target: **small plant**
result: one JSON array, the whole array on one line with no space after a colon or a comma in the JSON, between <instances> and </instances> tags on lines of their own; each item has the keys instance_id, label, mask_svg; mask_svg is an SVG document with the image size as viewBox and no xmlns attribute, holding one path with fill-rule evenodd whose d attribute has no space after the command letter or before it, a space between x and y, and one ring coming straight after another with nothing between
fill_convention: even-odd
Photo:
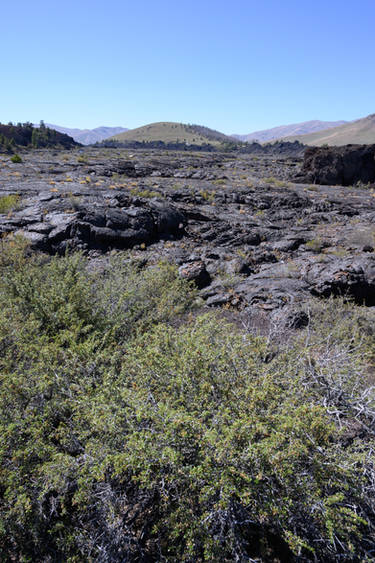
<instances>
[{"instance_id":1,"label":"small plant","mask_svg":"<svg viewBox=\"0 0 375 563\"><path fill-rule=\"evenodd\" d=\"M294 277L298 274L300 270L299 265L292 260L289 260L285 265L286 276L289 277Z\"/></svg>"},{"instance_id":2,"label":"small plant","mask_svg":"<svg viewBox=\"0 0 375 563\"><path fill-rule=\"evenodd\" d=\"M373 189L373 184L369 183L371 182L365 183L361 181L358 181L353 187L354 188L359 189L363 189L370 190L372 187Z\"/></svg>"},{"instance_id":3,"label":"small plant","mask_svg":"<svg viewBox=\"0 0 375 563\"><path fill-rule=\"evenodd\" d=\"M257 217L263 217L264 215L264 210L261 209L255 212L257 213L253 214Z\"/></svg>"},{"instance_id":4,"label":"small plant","mask_svg":"<svg viewBox=\"0 0 375 563\"><path fill-rule=\"evenodd\" d=\"M160 195L158 192L147 189L142 190L138 188L134 188L130 190L131 195L135 196L136 197L146 198L148 199L156 197L160 197Z\"/></svg>"},{"instance_id":5,"label":"small plant","mask_svg":"<svg viewBox=\"0 0 375 563\"><path fill-rule=\"evenodd\" d=\"M240 258L244 260L248 258L248 256L242 249L238 249L237 248L236 253Z\"/></svg>"},{"instance_id":6,"label":"small plant","mask_svg":"<svg viewBox=\"0 0 375 563\"><path fill-rule=\"evenodd\" d=\"M22 163L22 159L18 154L14 154L11 158L11 162L16 163Z\"/></svg>"},{"instance_id":7,"label":"small plant","mask_svg":"<svg viewBox=\"0 0 375 563\"><path fill-rule=\"evenodd\" d=\"M287 182L280 180L276 180L274 183L276 187L287 187Z\"/></svg>"},{"instance_id":8,"label":"small plant","mask_svg":"<svg viewBox=\"0 0 375 563\"><path fill-rule=\"evenodd\" d=\"M20 198L21 197L17 194L11 194L9 195L0 197L0 213L2 214L7 213L17 208L19 204Z\"/></svg>"},{"instance_id":9,"label":"small plant","mask_svg":"<svg viewBox=\"0 0 375 563\"><path fill-rule=\"evenodd\" d=\"M341 246L338 246L338 247L331 251L330 254L334 254L333 255L338 257L341 258L348 256L349 252L347 249Z\"/></svg>"},{"instance_id":10,"label":"small plant","mask_svg":"<svg viewBox=\"0 0 375 563\"><path fill-rule=\"evenodd\" d=\"M274 177L266 177L268 178L264 178L264 182L271 184L275 184L277 183L277 179Z\"/></svg>"},{"instance_id":11,"label":"small plant","mask_svg":"<svg viewBox=\"0 0 375 563\"><path fill-rule=\"evenodd\" d=\"M68 197L72 212L77 211L80 209L81 201L82 198L78 196L73 196L73 194L71 192L70 195Z\"/></svg>"},{"instance_id":12,"label":"small plant","mask_svg":"<svg viewBox=\"0 0 375 563\"><path fill-rule=\"evenodd\" d=\"M324 245L323 241L319 238L315 238L317 239L313 239L307 242L305 246L310 250L314 251L315 252L320 252L324 246Z\"/></svg>"},{"instance_id":13,"label":"small plant","mask_svg":"<svg viewBox=\"0 0 375 563\"><path fill-rule=\"evenodd\" d=\"M199 193L202 198L208 202L213 202L215 196L215 192L214 192L207 190L200 190L200 192Z\"/></svg>"}]
</instances>

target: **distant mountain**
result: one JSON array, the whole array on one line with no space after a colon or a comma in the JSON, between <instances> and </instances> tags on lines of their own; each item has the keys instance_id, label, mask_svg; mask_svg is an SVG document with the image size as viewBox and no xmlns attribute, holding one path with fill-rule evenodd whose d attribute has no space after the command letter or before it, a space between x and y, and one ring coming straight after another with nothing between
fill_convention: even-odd
<instances>
[{"instance_id":1,"label":"distant mountain","mask_svg":"<svg viewBox=\"0 0 375 563\"><path fill-rule=\"evenodd\" d=\"M345 121L339 121L331 122L325 121L313 120L300 123L280 126L269 129L258 131L245 135L238 135L236 134L232 135L235 139L248 142L256 141L263 143L282 138L292 136L302 135L311 133L342 125L348 123Z\"/></svg>"},{"instance_id":2,"label":"distant mountain","mask_svg":"<svg viewBox=\"0 0 375 563\"><path fill-rule=\"evenodd\" d=\"M320 146L325 145L340 146L348 144L375 144L375 114L370 115L361 119L347 123L338 127L328 129L318 132L306 135L301 135L289 137L286 139L292 141L297 140L307 145Z\"/></svg>"},{"instance_id":3,"label":"distant mountain","mask_svg":"<svg viewBox=\"0 0 375 563\"><path fill-rule=\"evenodd\" d=\"M119 127L107 127L103 126L92 129L82 129L62 127L62 126L51 124L45 124L50 128L62 133L64 133L72 137L76 141L84 145L87 145L96 143L120 133L124 132L128 130L127 128Z\"/></svg>"},{"instance_id":4,"label":"distant mountain","mask_svg":"<svg viewBox=\"0 0 375 563\"><path fill-rule=\"evenodd\" d=\"M219 132L203 126L186 124L171 122L158 122L153 123L115 135L110 140L121 142L156 142L161 141L164 143L182 143L199 145L203 145L207 144L216 145L222 142L233 142L232 138Z\"/></svg>"}]
</instances>

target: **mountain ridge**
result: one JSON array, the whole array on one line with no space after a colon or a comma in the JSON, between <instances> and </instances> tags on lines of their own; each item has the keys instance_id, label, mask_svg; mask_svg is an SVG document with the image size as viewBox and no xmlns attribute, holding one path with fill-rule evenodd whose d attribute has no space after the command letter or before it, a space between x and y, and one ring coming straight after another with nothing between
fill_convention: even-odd
<instances>
[{"instance_id":1,"label":"mountain ridge","mask_svg":"<svg viewBox=\"0 0 375 563\"><path fill-rule=\"evenodd\" d=\"M96 128L92 129L88 129L70 128L48 123L47 122L46 126L59 132L64 133L72 137L75 141L85 145L93 144L99 142L119 133L129 130L123 127L114 127L100 126Z\"/></svg>"},{"instance_id":2,"label":"mountain ridge","mask_svg":"<svg viewBox=\"0 0 375 563\"><path fill-rule=\"evenodd\" d=\"M262 143L285 138L294 135L302 135L342 125L349 122L344 120L338 121L332 121L310 120L310 121L278 126L268 129L256 131L248 134L243 135L235 134L231 135L234 139L246 142L256 141Z\"/></svg>"},{"instance_id":3,"label":"mountain ridge","mask_svg":"<svg viewBox=\"0 0 375 563\"><path fill-rule=\"evenodd\" d=\"M289 136L283 139L289 141L298 141L307 145L320 146L324 145L335 146L342 146L348 144L375 144L375 113L335 128L328 129L305 135Z\"/></svg>"}]
</instances>

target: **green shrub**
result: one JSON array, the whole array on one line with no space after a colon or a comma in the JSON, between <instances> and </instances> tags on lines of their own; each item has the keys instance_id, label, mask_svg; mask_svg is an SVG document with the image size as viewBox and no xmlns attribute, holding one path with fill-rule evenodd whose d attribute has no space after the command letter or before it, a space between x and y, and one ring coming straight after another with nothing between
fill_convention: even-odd
<instances>
[{"instance_id":1,"label":"green shrub","mask_svg":"<svg viewBox=\"0 0 375 563\"><path fill-rule=\"evenodd\" d=\"M305 246L310 250L319 253L323 249L325 245L323 241L319 238L314 238L316 239L312 239L306 242Z\"/></svg>"},{"instance_id":2,"label":"green shrub","mask_svg":"<svg viewBox=\"0 0 375 563\"><path fill-rule=\"evenodd\" d=\"M18 154L14 154L11 158L11 162L16 163L22 163L22 159Z\"/></svg>"},{"instance_id":3,"label":"green shrub","mask_svg":"<svg viewBox=\"0 0 375 563\"><path fill-rule=\"evenodd\" d=\"M196 295L196 291L190 283L178 277L176 267L165 262L161 262L143 270L139 261L125 260L121 256L112 258L102 276L95 283L95 295L94 304L111 323L119 339L146 330L155 324L174 320L191 307Z\"/></svg>"},{"instance_id":4,"label":"green shrub","mask_svg":"<svg viewBox=\"0 0 375 563\"><path fill-rule=\"evenodd\" d=\"M215 191L205 190L200 190L199 193L200 196L205 200L210 203L212 203L215 199Z\"/></svg>"},{"instance_id":5,"label":"green shrub","mask_svg":"<svg viewBox=\"0 0 375 563\"><path fill-rule=\"evenodd\" d=\"M82 255L54 258L29 256L27 245L20 239L9 239L0 254L0 560L23 561L161 561L370 561L375 543L373 434L374 398L369 385L374 359L374 316L371 310L363 311L340 300L311 303L307 311L311 323L280 348L271 340L246 334L215 316L201 316L176 328L176 316L191 307L195 296L189 285L178 279L174 268L166 263L146 269L122 256L111 260L105 268L91 273Z\"/></svg>"},{"instance_id":6,"label":"green shrub","mask_svg":"<svg viewBox=\"0 0 375 563\"><path fill-rule=\"evenodd\" d=\"M0 213L7 213L17 208L19 204L20 200L20 196L17 194L11 194L9 195L0 197Z\"/></svg>"},{"instance_id":7,"label":"green shrub","mask_svg":"<svg viewBox=\"0 0 375 563\"><path fill-rule=\"evenodd\" d=\"M278 182L276 178L274 177L267 177L263 179L264 182L270 184L276 184Z\"/></svg>"},{"instance_id":8,"label":"green shrub","mask_svg":"<svg viewBox=\"0 0 375 563\"><path fill-rule=\"evenodd\" d=\"M344 449L340 445L340 433L323 401L326 391L323 383L312 391L313 381L305 382L311 376L296 359L297 349L270 362L265 362L269 349L265 340L250 337L246 339L215 319L204 318L178 332L162 326L141 338L125 355L121 376L110 377L102 387L103 394L95 405L92 416L99 424L97 434L102 436L106 428L111 452L94 441L92 446L104 462L103 472L113 472L120 481L131 478L153 506L154 539L160 538L162 553L168 560L240 560L248 556L270 560L278 555L276 548L324 560L336 560L337 548L350 557L359 547L362 532L368 527L372 503L366 496L366 485L358 469L372 463L359 444ZM116 414L95 416L100 404L108 404L109 396L105 389L118 396L119 407ZM353 422L356 409L347 402L346 417ZM240 522L252 522L248 527Z\"/></svg>"},{"instance_id":9,"label":"green shrub","mask_svg":"<svg viewBox=\"0 0 375 563\"><path fill-rule=\"evenodd\" d=\"M160 193L153 190L148 189L132 188L130 191L131 195L137 197L146 198L148 199L156 197L161 197Z\"/></svg>"},{"instance_id":10,"label":"green shrub","mask_svg":"<svg viewBox=\"0 0 375 563\"><path fill-rule=\"evenodd\" d=\"M191 305L195 296L195 292L189 283L179 278L175 267L166 263L161 263L147 269L142 269L139 263L121 258L112 258L105 269L98 275L87 270L87 261L80 252L71 256L50 258L35 256L25 257L25 245L21 239L8 241L0 258L0 271L2 268L2 281L0 288L12 303L12 308L18 309L24 317L30 316L38 322L41 330L56 337L66 332L77 338L76 329L87 335L91 328L103 331L108 330L116 333L117 337L125 337L145 329L158 322L164 322L176 317Z\"/></svg>"}]
</instances>

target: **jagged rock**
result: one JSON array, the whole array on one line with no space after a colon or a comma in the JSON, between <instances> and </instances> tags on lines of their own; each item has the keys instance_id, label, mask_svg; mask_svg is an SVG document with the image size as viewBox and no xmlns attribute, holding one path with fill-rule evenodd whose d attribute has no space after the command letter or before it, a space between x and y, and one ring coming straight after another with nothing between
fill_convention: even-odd
<instances>
[{"instance_id":1,"label":"jagged rock","mask_svg":"<svg viewBox=\"0 0 375 563\"><path fill-rule=\"evenodd\" d=\"M328 185L339 185L348 186L361 182L366 184L375 182L375 145L348 145L340 147L310 147L306 149L301 173L297 175L296 181L309 182Z\"/></svg>"},{"instance_id":2,"label":"jagged rock","mask_svg":"<svg viewBox=\"0 0 375 563\"><path fill-rule=\"evenodd\" d=\"M231 298L230 294L228 293L217 293L219 294L214 294L210 296L206 299L206 305L210 307L216 307L224 305L230 302Z\"/></svg>"},{"instance_id":3,"label":"jagged rock","mask_svg":"<svg viewBox=\"0 0 375 563\"><path fill-rule=\"evenodd\" d=\"M288 307L276 311L273 315L272 320L277 326L282 327L286 329L290 329L295 330L303 328L309 325L309 317L307 313L302 309L296 309L292 307L288 308Z\"/></svg>"},{"instance_id":4,"label":"jagged rock","mask_svg":"<svg viewBox=\"0 0 375 563\"><path fill-rule=\"evenodd\" d=\"M249 305L269 310L277 309L294 303L306 299L308 292L308 286L304 280L284 277L276 278L268 278L262 273L248 278L235 287L234 291L241 299Z\"/></svg>"},{"instance_id":5,"label":"jagged rock","mask_svg":"<svg viewBox=\"0 0 375 563\"><path fill-rule=\"evenodd\" d=\"M102 171L102 176L112 176L113 174L117 174L132 178L139 177L144 177L151 174L155 170L150 166L145 166L132 161L122 161L120 160L110 165L110 167L105 167ZM89 173L93 171L97 174L98 173L97 169L91 170L91 168Z\"/></svg>"},{"instance_id":6,"label":"jagged rock","mask_svg":"<svg viewBox=\"0 0 375 563\"><path fill-rule=\"evenodd\" d=\"M194 281L197 287L201 289L209 285L211 281L211 277L207 271L204 263L200 261L195 261L197 262L192 262L181 265L178 271L180 277L189 281Z\"/></svg>"},{"instance_id":7,"label":"jagged rock","mask_svg":"<svg viewBox=\"0 0 375 563\"><path fill-rule=\"evenodd\" d=\"M320 297L341 296L352 298L355 302L371 306L375 306L375 257L367 255L366 256L350 257L344 259L328 258L323 262L318 262L309 267L304 278L310 286L311 293Z\"/></svg>"},{"instance_id":8,"label":"jagged rock","mask_svg":"<svg viewBox=\"0 0 375 563\"><path fill-rule=\"evenodd\" d=\"M253 271L253 270L249 265L248 263L243 260L239 258L233 258L235 259L229 261L225 263L225 271L229 274L237 274L250 275Z\"/></svg>"},{"instance_id":9,"label":"jagged rock","mask_svg":"<svg viewBox=\"0 0 375 563\"><path fill-rule=\"evenodd\" d=\"M275 242L271 245L273 250L276 251L283 252L287 252L292 251L298 249L298 247L306 242L305 238L295 237L288 237L284 240Z\"/></svg>"},{"instance_id":10,"label":"jagged rock","mask_svg":"<svg viewBox=\"0 0 375 563\"><path fill-rule=\"evenodd\" d=\"M117 208L95 205L90 205L85 211L81 210L74 213L66 213L54 210L44 216L38 208L33 207L19 212L6 219L1 227L5 232L10 230L21 232L31 243L33 247L52 252L63 253L67 248L94 249L108 250L112 248L130 248L138 244L155 241L162 237L171 237L179 235L183 230L185 222L183 214L169 205L154 203L149 206L141 207Z\"/></svg>"},{"instance_id":11,"label":"jagged rock","mask_svg":"<svg viewBox=\"0 0 375 563\"><path fill-rule=\"evenodd\" d=\"M151 205L151 212L153 213L156 229L159 235L181 235L186 224L186 222L184 215L174 207L168 206L163 203L155 201Z\"/></svg>"}]
</instances>

